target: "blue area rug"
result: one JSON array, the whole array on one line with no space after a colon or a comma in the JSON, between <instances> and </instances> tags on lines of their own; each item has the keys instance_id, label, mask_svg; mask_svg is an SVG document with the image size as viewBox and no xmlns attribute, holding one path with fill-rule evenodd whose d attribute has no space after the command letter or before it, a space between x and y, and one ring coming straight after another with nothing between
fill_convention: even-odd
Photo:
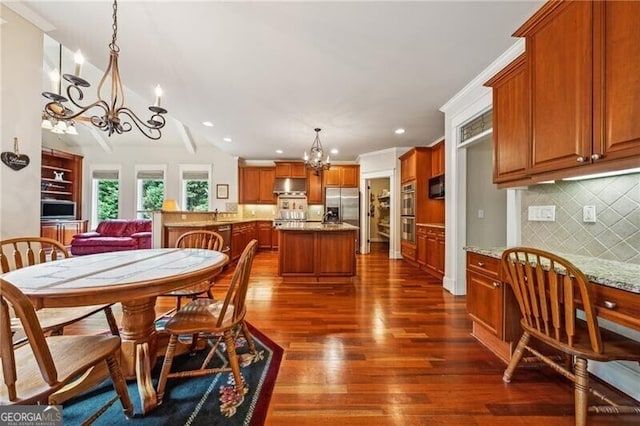
<instances>
[{"instance_id":1,"label":"blue area rug","mask_svg":"<svg viewBox=\"0 0 640 426\"><path fill-rule=\"evenodd\" d=\"M241 368L241 372L249 391L240 405L227 411L228 417L221 412L221 396L224 391L234 384L232 373L224 373L200 377L170 379L167 384L167 388L163 403L148 415L142 416L136 383L131 381L128 385L130 396L134 405L135 417L129 420L124 416L119 399L92 424L99 425L118 425L125 424L133 426L180 425L243 425L258 426L263 425L283 354L283 349L249 324L250 331L254 339L257 351L255 358L250 356L244 338L238 339L237 352L241 359L251 363ZM63 425L79 425L97 411L116 395L111 382L107 380L98 387L66 402L63 407ZM207 351L192 357L187 354L176 357L171 371L199 366ZM159 375L163 358L159 358L153 372L154 386ZM216 356L212 365L226 365L226 357Z\"/></svg>"}]
</instances>

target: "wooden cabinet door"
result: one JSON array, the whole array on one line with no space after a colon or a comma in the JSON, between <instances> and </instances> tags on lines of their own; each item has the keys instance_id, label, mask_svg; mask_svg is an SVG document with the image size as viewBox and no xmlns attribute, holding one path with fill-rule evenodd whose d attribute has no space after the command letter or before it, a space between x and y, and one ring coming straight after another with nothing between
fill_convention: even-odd
<instances>
[{"instance_id":1,"label":"wooden cabinet door","mask_svg":"<svg viewBox=\"0 0 640 426\"><path fill-rule=\"evenodd\" d=\"M272 221L258 221L258 237L257 235L258 242L258 247L260 248L271 249L272 245Z\"/></svg>"},{"instance_id":2,"label":"wooden cabinet door","mask_svg":"<svg viewBox=\"0 0 640 426\"><path fill-rule=\"evenodd\" d=\"M71 221L67 222L61 222L58 224L59 232L59 240L63 245L67 246L71 246L71 241L74 235L81 233L86 232L87 226L87 221Z\"/></svg>"},{"instance_id":3,"label":"wooden cabinet door","mask_svg":"<svg viewBox=\"0 0 640 426\"><path fill-rule=\"evenodd\" d=\"M252 167L246 167L239 169L241 170L240 175L240 203L258 203L260 198L260 168Z\"/></svg>"},{"instance_id":4,"label":"wooden cabinet door","mask_svg":"<svg viewBox=\"0 0 640 426\"><path fill-rule=\"evenodd\" d=\"M417 226L416 237L417 262L421 265L425 266L427 262L427 241L426 228L423 226Z\"/></svg>"},{"instance_id":5,"label":"wooden cabinet door","mask_svg":"<svg viewBox=\"0 0 640 426\"><path fill-rule=\"evenodd\" d=\"M426 267L433 272L437 272L437 265L438 245L436 237L436 234L429 230L426 235L426 249L427 253L426 256Z\"/></svg>"},{"instance_id":6,"label":"wooden cabinet door","mask_svg":"<svg viewBox=\"0 0 640 426\"><path fill-rule=\"evenodd\" d=\"M561 2L527 34L527 56L531 86L531 105L532 131L531 166L533 172L542 172L579 166L590 161L592 142L592 37L593 2Z\"/></svg>"},{"instance_id":7,"label":"wooden cabinet door","mask_svg":"<svg viewBox=\"0 0 640 426\"><path fill-rule=\"evenodd\" d=\"M404 154L400 157L401 165L401 184L416 179L416 163L415 150L411 150Z\"/></svg>"},{"instance_id":8,"label":"wooden cabinet door","mask_svg":"<svg viewBox=\"0 0 640 426\"><path fill-rule=\"evenodd\" d=\"M341 186L341 170L339 166L332 166L331 168L322 172L323 186Z\"/></svg>"},{"instance_id":9,"label":"wooden cabinet door","mask_svg":"<svg viewBox=\"0 0 640 426\"><path fill-rule=\"evenodd\" d=\"M503 290L502 283L496 279L467 270L467 292L466 296L468 312L472 319L482 325L499 338L503 337L502 327L503 311Z\"/></svg>"},{"instance_id":10,"label":"wooden cabinet door","mask_svg":"<svg viewBox=\"0 0 640 426\"><path fill-rule=\"evenodd\" d=\"M309 169L307 173L307 200L308 204L323 204L322 174L316 175L313 170Z\"/></svg>"},{"instance_id":11,"label":"wooden cabinet door","mask_svg":"<svg viewBox=\"0 0 640 426\"><path fill-rule=\"evenodd\" d=\"M594 2L596 20L594 42L594 138L593 161L600 161L595 155L599 156L604 160L618 159L640 154L640 121L637 116L640 111L640 31L637 26L640 21L640 2L633 1L623 2L613 2Z\"/></svg>"},{"instance_id":12,"label":"wooden cabinet door","mask_svg":"<svg viewBox=\"0 0 640 426\"><path fill-rule=\"evenodd\" d=\"M275 176L275 168L260 168L259 175L259 203L274 204L278 201L273 191L274 190Z\"/></svg>"},{"instance_id":13,"label":"wooden cabinet door","mask_svg":"<svg viewBox=\"0 0 640 426\"><path fill-rule=\"evenodd\" d=\"M445 170L444 165L445 145L443 140L432 147L431 156L431 176L438 176L444 174Z\"/></svg>"},{"instance_id":14,"label":"wooden cabinet door","mask_svg":"<svg viewBox=\"0 0 640 426\"><path fill-rule=\"evenodd\" d=\"M401 254L404 259L407 259L411 261L416 261L416 245L407 241L401 240Z\"/></svg>"},{"instance_id":15,"label":"wooden cabinet door","mask_svg":"<svg viewBox=\"0 0 640 426\"><path fill-rule=\"evenodd\" d=\"M484 85L493 87L493 150L494 154L493 183L500 183L525 178L528 172L530 137L529 108L529 92L525 54L523 54L502 70Z\"/></svg>"},{"instance_id":16,"label":"wooden cabinet door","mask_svg":"<svg viewBox=\"0 0 640 426\"><path fill-rule=\"evenodd\" d=\"M52 239L57 241L58 239L58 227L56 223L53 223L41 222L40 229L40 233L41 237Z\"/></svg>"},{"instance_id":17,"label":"wooden cabinet door","mask_svg":"<svg viewBox=\"0 0 640 426\"><path fill-rule=\"evenodd\" d=\"M272 249L273 249L277 250L279 247L279 238L280 232L278 229L274 228L272 230Z\"/></svg>"},{"instance_id":18,"label":"wooden cabinet door","mask_svg":"<svg viewBox=\"0 0 640 426\"><path fill-rule=\"evenodd\" d=\"M445 271L445 237L444 233L440 233L437 237L437 244L436 265L436 270L438 274L441 278L444 277Z\"/></svg>"},{"instance_id":19,"label":"wooden cabinet door","mask_svg":"<svg viewBox=\"0 0 640 426\"><path fill-rule=\"evenodd\" d=\"M352 166L341 166L340 186L343 187L355 187L355 188L359 187L359 166L356 165Z\"/></svg>"},{"instance_id":20,"label":"wooden cabinet door","mask_svg":"<svg viewBox=\"0 0 640 426\"><path fill-rule=\"evenodd\" d=\"M280 178L306 178L306 167L303 161L291 162L283 162L277 161L275 167L275 177Z\"/></svg>"}]
</instances>

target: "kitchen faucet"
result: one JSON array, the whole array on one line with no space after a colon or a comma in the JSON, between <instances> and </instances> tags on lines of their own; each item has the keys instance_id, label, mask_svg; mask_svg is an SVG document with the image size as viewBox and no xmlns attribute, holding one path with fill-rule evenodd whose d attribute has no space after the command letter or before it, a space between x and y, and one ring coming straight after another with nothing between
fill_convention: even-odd
<instances>
[{"instance_id":1,"label":"kitchen faucet","mask_svg":"<svg viewBox=\"0 0 640 426\"><path fill-rule=\"evenodd\" d=\"M327 222L331 216L332 218L333 216L333 212L331 211L327 211L323 216L322 222Z\"/></svg>"}]
</instances>

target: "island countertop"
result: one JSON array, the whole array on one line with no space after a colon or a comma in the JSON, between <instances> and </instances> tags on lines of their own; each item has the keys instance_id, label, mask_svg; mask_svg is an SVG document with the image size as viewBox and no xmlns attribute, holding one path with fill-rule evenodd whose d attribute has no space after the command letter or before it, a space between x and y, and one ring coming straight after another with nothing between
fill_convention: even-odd
<instances>
[{"instance_id":1,"label":"island countertop","mask_svg":"<svg viewBox=\"0 0 640 426\"><path fill-rule=\"evenodd\" d=\"M286 222L276 228L281 231L319 231L323 232L348 231L354 231L359 229L359 227L345 223L333 223L311 222L304 222Z\"/></svg>"},{"instance_id":2,"label":"island countertop","mask_svg":"<svg viewBox=\"0 0 640 426\"><path fill-rule=\"evenodd\" d=\"M640 265L636 264L602 259L600 258L564 253L555 253L572 263L582 271L591 282L635 293L640 293ZM466 246L466 251L500 259L506 247L482 247Z\"/></svg>"}]
</instances>

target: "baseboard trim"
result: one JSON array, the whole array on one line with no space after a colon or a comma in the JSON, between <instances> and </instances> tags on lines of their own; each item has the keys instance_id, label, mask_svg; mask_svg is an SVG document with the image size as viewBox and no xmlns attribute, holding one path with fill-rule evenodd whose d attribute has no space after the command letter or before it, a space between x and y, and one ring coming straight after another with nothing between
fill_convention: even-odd
<instances>
[{"instance_id":1,"label":"baseboard trim","mask_svg":"<svg viewBox=\"0 0 640 426\"><path fill-rule=\"evenodd\" d=\"M640 402L640 369L631 362L612 362L604 363L593 361L589 361L589 371L595 376Z\"/></svg>"}]
</instances>

